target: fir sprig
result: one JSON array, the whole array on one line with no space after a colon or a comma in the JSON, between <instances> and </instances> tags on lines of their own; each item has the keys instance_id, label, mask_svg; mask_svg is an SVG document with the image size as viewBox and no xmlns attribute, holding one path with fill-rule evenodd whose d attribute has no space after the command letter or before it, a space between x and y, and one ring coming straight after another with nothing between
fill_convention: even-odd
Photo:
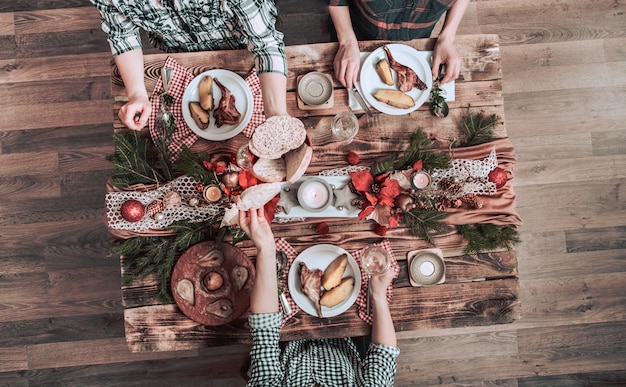
<instances>
[{"instance_id":1,"label":"fir sprig","mask_svg":"<svg viewBox=\"0 0 626 387\"><path fill-rule=\"evenodd\" d=\"M423 130L420 128L411 134L408 147L403 152L401 157L394 163L394 168L398 170L402 170L412 166L416 161L421 160L422 162L423 168L428 170L437 168L444 169L451 167L450 160L447 154L434 151L434 143Z\"/></svg>"},{"instance_id":2,"label":"fir sprig","mask_svg":"<svg viewBox=\"0 0 626 387\"><path fill-rule=\"evenodd\" d=\"M517 230L511 227L494 225L495 224L473 224L471 225L460 225L456 226L457 230L460 234L468 243L464 250L464 254L471 255L494 250L501 248L505 248L508 250L512 250L515 244L519 243L520 239Z\"/></svg>"},{"instance_id":3,"label":"fir sprig","mask_svg":"<svg viewBox=\"0 0 626 387\"><path fill-rule=\"evenodd\" d=\"M204 222L192 223L183 221L172 224L168 229L175 232L175 236L140 236L127 239L115 246L112 253L124 257L124 274L123 281L126 286L131 285L134 278L144 278L150 275L155 275L159 285L156 297L164 304L173 303L169 284L172 270L177 260L185 250L195 244L208 239L214 239L215 231L212 225L216 219Z\"/></svg>"},{"instance_id":4,"label":"fir sprig","mask_svg":"<svg viewBox=\"0 0 626 387\"><path fill-rule=\"evenodd\" d=\"M500 120L500 117L495 114L487 115L481 111L477 112L473 112L468 109L468 113L461 118L461 129L463 133L463 138L455 144L455 147L465 147L483 144L493 140L493 131Z\"/></svg>"},{"instance_id":5,"label":"fir sprig","mask_svg":"<svg viewBox=\"0 0 626 387\"><path fill-rule=\"evenodd\" d=\"M184 147L178 156L177 162L174 166L175 171L180 174L189 176L198 181L204 184L217 183L218 181L217 177L214 171L210 171L203 166L203 162L208 161L211 157L205 152L198 154L196 154L187 147Z\"/></svg>"},{"instance_id":6,"label":"fir sprig","mask_svg":"<svg viewBox=\"0 0 626 387\"><path fill-rule=\"evenodd\" d=\"M403 213L402 221L411 232L415 236L425 239L431 244L434 244L433 234L441 232L445 230L445 225L440 221L445 217L445 213L434 210L416 209Z\"/></svg>"},{"instance_id":7,"label":"fir sprig","mask_svg":"<svg viewBox=\"0 0 626 387\"><path fill-rule=\"evenodd\" d=\"M113 138L115 145L115 149L114 153L107 156L113 167L111 174L114 185L121 188L125 188L134 184L156 184L166 181L162 171L154 166L157 160L157 154L154 152L148 139L142 137L136 132L132 132L128 134L114 134Z\"/></svg>"}]
</instances>

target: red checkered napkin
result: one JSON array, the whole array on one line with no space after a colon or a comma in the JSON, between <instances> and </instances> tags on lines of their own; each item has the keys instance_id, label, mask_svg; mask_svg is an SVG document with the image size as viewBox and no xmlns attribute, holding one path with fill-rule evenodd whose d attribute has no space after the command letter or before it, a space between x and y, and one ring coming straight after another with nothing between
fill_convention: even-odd
<instances>
[{"instance_id":1,"label":"red checkered napkin","mask_svg":"<svg viewBox=\"0 0 626 387\"><path fill-rule=\"evenodd\" d=\"M256 71L256 68L253 68L245 80L249 86L253 96L253 112L249 123L244 129L242 133L249 138L251 137L257 127L266 120L264 112L264 108L262 92L259 78Z\"/></svg>"},{"instance_id":2,"label":"red checkered napkin","mask_svg":"<svg viewBox=\"0 0 626 387\"><path fill-rule=\"evenodd\" d=\"M285 268L283 268L282 278L278 285L282 288L288 302L291 308L291 313L287 315L285 313L283 316L283 326L287 320L296 314L300 309L295 302L291 296L288 286L288 277L289 271L298 254L294 248L285 240L282 238L276 239L276 245L277 251L282 251L286 253L288 257L288 262Z\"/></svg>"},{"instance_id":3,"label":"red checkered napkin","mask_svg":"<svg viewBox=\"0 0 626 387\"><path fill-rule=\"evenodd\" d=\"M360 291L356 301L358 308L358 314L361 319L371 325L372 323L372 315L367 313L367 307L368 275L361 270L361 275L362 283ZM400 269L388 239L384 238L379 242L373 244L382 247L387 250L391 257L391 268L394 272L394 280L398 277ZM356 260L360 268L361 264L360 258L367 248L367 246L355 252L351 253L355 260ZM393 288L391 283L386 292L388 302L391 302L393 295Z\"/></svg>"},{"instance_id":4,"label":"red checkered napkin","mask_svg":"<svg viewBox=\"0 0 626 387\"><path fill-rule=\"evenodd\" d=\"M189 128L184 119L182 111L182 98L187 85L193 80L194 75L185 68L180 65L174 58L168 57L165 62L164 66L172 69L172 78L170 82L168 93L173 97L174 101L170 109L176 120L177 128L172 137L172 142L169 147L170 154L176 155L182 150L184 145L191 146L199 137ZM162 102L160 97L163 91L163 80L159 76L151 97L152 111L149 118L149 129L151 137L155 143L160 134L155 130L155 122L157 114L161 107Z\"/></svg>"},{"instance_id":5,"label":"red checkered napkin","mask_svg":"<svg viewBox=\"0 0 626 387\"><path fill-rule=\"evenodd\" d=\"M173 135L169 150L172 155L177 155L185 145L189 147L198 140L199 136L193 132L189 126L185 122L182 111L182 98L188 84L193 80L194 76L189 70L182 66L173 57L168 57L165 62L164 66L173 69L168 92L173 98L174 102L170 109L171 113L176 117L177 129ZM265 117L263 103L260 81L255 68L253 68L250 73L245 79L251 90L253 97L253 113L250 121L242 133L248 137L251 137L256 127L265 121ZM149 129L153 142L160 135L155 129L155 122L157 114L161 107L162 102L160 97L163 91L163 81L160 76L151 95L151 102L152 110L149 120Z\"/></svg>"}]
</instances>

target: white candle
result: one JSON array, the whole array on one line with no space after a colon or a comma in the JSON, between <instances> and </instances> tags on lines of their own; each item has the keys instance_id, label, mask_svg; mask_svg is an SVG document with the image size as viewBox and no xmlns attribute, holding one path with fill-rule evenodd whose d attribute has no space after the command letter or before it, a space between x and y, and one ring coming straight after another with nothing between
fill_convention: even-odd
<instances>
[{"instance_id":1,"label":"white candle","mask_svg":"<svg viewBox=\"0 0 626 387\"><path fill-rule=\"evenodd\" d=\"M304 188L302 194L301 199L305 205L311 208L316 209L323 207L327 203L329 199L329 193L327 188L322 182L314 181L307 184Z\"/></svg>"},{"instance_id":2,"label":"white candle","mask_svg":"<svg viewBox=\"0 0 626 387\"><path fill-rule=\"evenodd\" d=\"M433 274L435 270L435 266L432 262L428 261L426 261L421 264L419 268L420 272L425 276L429 276Z\"/></svg>"},{"instance_id":3,"label":"white candle","mask_svg":"<svg viewBox=\"0 0 626 387\"><path fill-rule=\"evenodd\" d=\"M417 172L413 177L413 184L416 188L421 189L426 188L430 183L430 177L427 173L423 172Z\"/></svg>"}]
</instances>

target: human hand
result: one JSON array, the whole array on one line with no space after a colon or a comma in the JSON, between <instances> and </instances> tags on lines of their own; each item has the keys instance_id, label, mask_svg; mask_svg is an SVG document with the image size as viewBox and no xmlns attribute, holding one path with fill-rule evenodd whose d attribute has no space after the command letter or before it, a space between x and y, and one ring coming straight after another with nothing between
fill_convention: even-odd
<instances>
[{"instance_id":1,"label":"human hand","mask_svg":"<svg viewBox=\"0 0 626 387\"><path fill-rule=\"evenodd\" d=\"M453 43L442 40L438 40L435 45L432 58L432 73L433 79L438 79L441 75L442 65L445 65L445 73L439 82L440 85L447 83L458 78L460 73L461 63L460 57Z\"/></svg>"},{"instance_id":2,"label":"human hand","mask_svg":"<svg viewBox=\"0 0 626 387\"><path fill-rule=\"evenodd\" d=\"M358 46L358 42L356 40L351 40L345 43L340 43L339 48L337 52L333 63L335 76L340 83L346 88L351 89L356 82L357 81L360 68L360 50Z\"/></svg>"},{"instance_id":3,"label":"human hand","mask_svg":"<svg viewBox=\"0 0 626 387\"><path fill-rule=\"evenodd\" d=\"M393 270L389 269L384 273L379 275L375 275L370 278L371 284L372 297L379 298L386 298L386 292L393 279L395 274Z\"/></svg>"},{"instance_id":4,"label":"human hand","mask_svg":"<svg viewBox=\"0 0 626 387\"><path fill-rule=\"evenodd\" d=\"M274 237L269 223L265 217L264 208L263 207L256 209L252 209L245 211L239 210L239 225L248 236L254 243L257 249L270 248L274 245Z\"/></svg>"},{"instance_id":5,"label":"human hand","mask_svg":"<svg viewBox=\"0 0 626 387\"><path fill-rule=\"evenodd\" d=\"M130 100L120 108L118 115L122 122L130 129L139 131L147 124L152 108L147 95L128 99Z\"/></svg>"}]
</instances>

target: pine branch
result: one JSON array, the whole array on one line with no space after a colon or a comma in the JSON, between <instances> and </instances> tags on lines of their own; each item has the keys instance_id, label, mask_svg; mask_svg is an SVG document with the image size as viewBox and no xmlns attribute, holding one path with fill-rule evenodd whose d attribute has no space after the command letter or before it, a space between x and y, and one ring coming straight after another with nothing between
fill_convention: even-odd
<instances>
[{"instance_id":1,"label":"pine branch","mask_svg":"<svg viewBox=\"0 0 626 387\"><path fill-rule=\"evenodd\" d=\"M445 229L445 225L440 222L445 216L445 213L433 210L424 210L416 208L408 212L405 212L403 216L402 221L414 236L425 239L431 244L434 245L433 234L441 232Z\"/></svg>"},{"instance_id":2,"label":"pine branch","mask_svg":"<svg viewBox=\"0 0 626 387\"><path fill-rule=\"evenodd\" d=\"M149 140L141 137L137 132L132 131L128 134L114 134L113 137L116 147L115 152L106 158L112 163L113 168L111 175L114 185L123 188L127 187L134 184L156 184L168 181L167 175L160 168L152 167L156 164L157 156L153 151Z\"/></svg>"},{"instance_id":3,"label":"pine branch","mask_svg":"<svg viewBox=\"0 0 626 387\"><path fill-rule=\"evenodd\" d=\"M210 219L205 222L192 223L188 222L177 222L168 228L176 232L175 236L163 236L159 237L147 236L134 237L123 241L114 248L113 252L117 255L124 256L124 272L123 283L128 286L132 284L133 278L145 278L150 275L155 275L159 284L156 296L163 304L173 303L169 283L174 265L182 253L193 245L204 240L215 239L215 233L212 226L219 216L214 219Z\"/></svg>"},{"instance_id":4,"label":"pine branch","mask_svg":"<svg viewBox=\"0 0 626 387\"><path fill-rule=\"evenodd\" d=\"M493 130L501 118L494 114L487 116L482 111L478 112L473 112L468 109L468 113L461 118L461 129L463 133L463 139L454 146L457 147L465 147L483 144L493 140Z\"/></svg>"},{"instance_id":5,"label":"pine branch","mask_svg":"<svg viewBox=\"0 0 626 387\"><path fill-rule=\"evenodd\" d=\"M513 227L503 227L492 224L474 224L472 225L461 225L457 226L457 230L468 243L464 250L464 254L469 255L477 255L481 253L495 250L501 248L505 248L508 250L512 250L515 244L520 242L519 234Z\"/></svg>"},{"instance_id":6,"label":"pine branch","mask_svg":"<svg viewBox=\"0 0 626 387\"><path fill-rule=\"evenodd\" d=\"M434 143L423 130L420 128L411 134L408 147L403 152L401 157L394 163L394 169L401 170L411 167L416 161L421 160L424 169L434 169L436 168L445 169L450 167L450 161L449 156L445 153L433 151Z\"/></svg>"},{"instance_id":7,"label":"pine branch","mask_svg":"<svg viewBox=\"0 0 626 387\"><path fill-rule=\"evenodd\" d=\"M174 167L177 173L189 176L198 181L202 182L203 184L216 183L218 180L214 172L208 170L203 166L203 162L209 160L209 155L205 152L198 154L193 153L188 147L184 147L178 156L178 159Z\"/></svg>"}]
</instances>

